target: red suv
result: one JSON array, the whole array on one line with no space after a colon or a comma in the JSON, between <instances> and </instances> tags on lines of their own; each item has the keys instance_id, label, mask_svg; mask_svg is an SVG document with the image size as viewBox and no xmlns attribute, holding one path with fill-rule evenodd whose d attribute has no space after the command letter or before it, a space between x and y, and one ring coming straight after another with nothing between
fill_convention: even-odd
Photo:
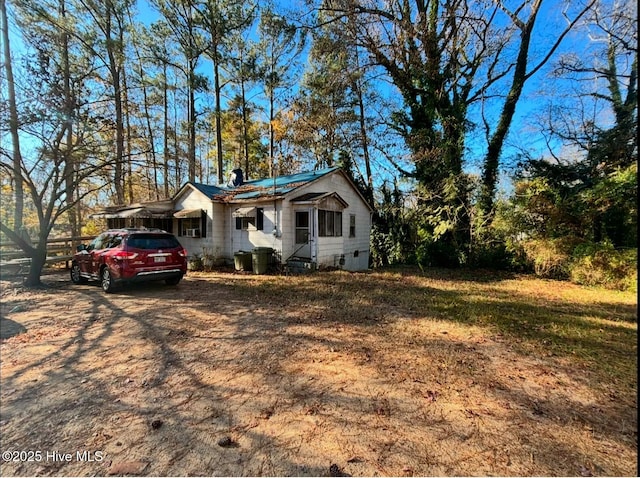
<instances>
[{"instance_id":1,"label":"red suv","mask_svg":"<svg viewBox=\"0 0 640 478\"><path fill-rule=\"evenodd\" d=\"M88 245L81 244L74 255L71 270L71 281L76 284L83 283L89 280L99 280L104 292L112 292L119 283L164 280L169 285L177 285L187 270L187 252L173 235L164 231L152 229L119 229L106 231L98 236Z\"/></svg>"}]
</instances>

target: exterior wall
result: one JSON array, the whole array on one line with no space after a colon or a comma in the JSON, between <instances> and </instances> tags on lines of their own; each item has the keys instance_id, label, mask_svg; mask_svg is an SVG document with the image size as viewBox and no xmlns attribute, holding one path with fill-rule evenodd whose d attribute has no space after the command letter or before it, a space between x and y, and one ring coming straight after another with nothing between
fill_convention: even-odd
<instances>
[{"instance_id":1,"label":"exterior wall","mask_svg":"<svg viewBox=\"0 0 640 478\"><path fill-rule=\"evenodd\" d=\"M294 198L308 193L335 192L349 204L342 212L342 237L318 237L314 245L317 265L328 267L339 267L349 270L366 270L368 267L370 244L371 218L370 209L350 183L339 171L325 176L313 183L298 189L290 196ZM283 231L286 231L286 236L283 235L283 260L287 259L294 251L295 211L309 208L308 204L297 204L284 200ZM349 237L349 221L352 214L356 216L356 232L355 237ZM317 211L315 211L314 220L317 226ZM344 265L340 265L340 260L343 255ZM317 235L315 230L311 233Z\"/></svg>"},{"instance_id":2,"label":"exterior wall","mask_svg":"<svg viewBox=\"0 0 640 478\"><path fill-rule=\"evenodd\" d=\"M282 261L285 262L295 253L295 212L289 200L285 199L282 203L281 231L282 253ZM303 209L308 210L309 206L301 206L297 206L299 210Z\"/></svg>"},{"instance_id":3,"label":"exterior wall","mask_svg":"<svg viewBox=\"0 0 640 478\"><path fill-rule=\"evenodd\" d=\"M212 208L212 215L207 219L209 230L208 228L206 242L208 247L212 249L215 258L227 258L231 256L231 252L227 248L226 239L227 237L226 232L229 226L229 221L227 220L226 213L227 207L223 204L213 202L215 203L210 203Z\"/></svg>"},{"instance_id":4,"label":"exterior wall","mask_svg":"<svg viewBox=\"0 0 640 478\"><path fill-rule=\"evenodd\" d=\"M175 205L175 209L204 209L207 215L206 238L193 238L181 236L178 230L178 220L174 218L174 232L190 256L203 254L203 248L207 248L216 257L224 257L228 263L233 263L233 253L241 250L250 251L255 247L272 247L283 263L296 253L295 236L295 211L300 210L310 211L311 257L321 267L338 267L348 270L364 270L368 269L371 216L369 208L347 179L339 172L335 172L321 178L311 184L301 187L290 194L292 199L308 193L320 193L335 192L349 205L342 212L342 237L318 237L317 230L318 213L316 207L311 204L292 203L289 198L275 202L266 202L225 204L212 201L195 189L189 189L182 194ZM264 214L263 230L256 230L254 226L248 230L236 230L236 222L232 212L239 207L250 207L263 208ZM355 215L356 221L355 237L350 237L350 215Z\"/></svg>"},{"instance_id":5,"label":"exterior wall","mask_svg":"<svg viewBox=\"0 0 640 478\"><path fill-rule=\"evenodd\" d=\"M250 251L256 247L272 247L279 257L282 252L282 229L281 225L282 209L282 200L276 203L268 202L233 204L226 206L226 210L225 214L228 226L227 243L227 257L232 259L234 253L240 251ZM237 207L254 207L263 209L263 230L257 230L255 226L250 226L248 230L240 230L236 229L236 218L232 216Z\"/></svg>"},{"instance_id":6,"label":"exterior wall","mask_svg":"<svg viewBox=\"0 0 640 478\"><path fill-rule=\"evenodd\" d=\"M201 209L206 211L206 237L195 238L183 236L178 227L178 219L174 218L174 222L173 227L174 233L180 242L187 250L189 257L197 255L202 256L206 250L212 253L216 257L225 255L224 246L224 232L225 228L223 211L225 206L215 203L213 203L198 191L192 189L186 191L175 204L175 210L190 209Z\"/></svg>"}]
</instances>

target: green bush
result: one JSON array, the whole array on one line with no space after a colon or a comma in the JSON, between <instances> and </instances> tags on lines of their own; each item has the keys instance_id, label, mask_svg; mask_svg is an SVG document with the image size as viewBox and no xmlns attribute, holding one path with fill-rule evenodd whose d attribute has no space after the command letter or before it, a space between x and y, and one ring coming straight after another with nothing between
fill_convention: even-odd
<instances>
[{"instance_id":1,"label":"green bush","mask_svg":"<svg viewBox=\"0 0 640 478\"><path fill-rule=\"evenodd\" d=\"M371 263L372 267L382 267L395 264L408 263L412 261L412 254L409 248L409 241L401 235L393 232L384 231L379 225L375 224L372 226L370 243Z\"/></svg>"},{"instance_id":2,"label":"green bush","mask_svg":"<svg viewBox=\"0 0 640 478\"><path fill-rule=\"evenodd\" d=\"M437 267L454 268L461 266L461 260L459 252L455 245L449 242L442 240L423 240L418 246L416 250L416 260L421 268L428 267Z\"/></svg>"},{"instance_id":3,"label":"green bush","mask_svg":"<svg viewBox=\"0 0 640 478\"><path fill-rule=\"evenodd\" d=\"M616 250L610 243L584 243L574 249L570 266L570 281L580 284L592 286L602 286L610 289L625 290L637 290L637 249Z\"/></svg>"},{"instance_id":4,"label":"green bush","mask_svg":"<svg viewBox=\"0 0 640 478\"><path fill-rule=\"evenodd\" d=\"M471 251L469 266L479 268L495 269L526 273L533 272L533 263L528 258L521 244L514 241L495 238L485 237L477 241Z\"/></svg>"}]
</instances>

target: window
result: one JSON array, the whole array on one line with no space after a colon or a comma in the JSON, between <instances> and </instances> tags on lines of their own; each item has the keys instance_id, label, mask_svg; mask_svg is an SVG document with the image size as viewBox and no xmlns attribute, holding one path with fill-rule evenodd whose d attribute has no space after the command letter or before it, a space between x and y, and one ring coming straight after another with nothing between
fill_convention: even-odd
<instances>
[{"instance_id":1,"label":"window","mask_svg":"<svg viewBox=\"0 0 640 478\"><path fill-rule=\"evenodd\" d=\"M207 221L207 214L205 210L201 210L200 214L195 214L191 216L180 218L178 220L178 236L191 237L204 238L206 237Z\"/></svg>"},{"instance_id":2,"label":"window","mask_svg":"<svg viewBox=\"0 0 640 478\"><path fill-rule=\"evenodd\" d=\"M350 214L349 229L349 237L351 237L352 238L356 236L356 216L352 214L351 216Z\"/></svg>"},{"instance_id":3,"label":"window","mask_svg":"<svg viewBox=\"0 0 640 478\"><path fill-rule=\"evenodd\" d=\"M122 237L117 234L103 233L94 239L89 245L88 250L96 250L109 249L114 248L120 246L122 241Z\"/></svg>"},{"instance_id":4,"label":"window","mask_svg":"<svg viewBox=\"0 0 640 478\"><path fill-rule=\"evenodd\" d=\"M127 242L127 247L138 249L147 249L151 250L160 249L171 249L180 247L180 244L174 236L170 235L148 234L136 234L128 237Z\"/></svg>"},{"instance_id":5,"label":"window","mask_svg":"<svg viewBox=\"0 0 640 478\"><path fill-rule=\"evenodd\" d=\"M106 248L116 248L120 246L122 242L122 236L118 235L116 235L111 237L108 243L106 244Z\"/></svg>"},{"instance_id":6,"label":"window","mask_svg":"<svg viewBox=\"0 0 640 478\"><path fill-rule=\"evenodd\" d=\"M99 250L107 248L107 244L109 243L112 236L113 235L109 234L103 233L95 238L90 244L89 247L90 250Z\"/></svg>"},{"instance_id":7,"label":"window","mask_svg":"<svg viewBox=\"0 0 640 478\"><path fill-rule=\"evenodd\" d=\"M235 230L264 230L264 208L246 207L244 208L237 208L233 215L235 219Z\"/></svg>"},{"instance_id":8,"label":"window","mask_svg":"<svg viewBox=\"0 0 640 478\"><path fill-rule=\"evenodd\" d=\"M236 230L245 230L254 229L255 227L256 218L251 216L247 217L236 217Z\"/></svg>"},{"instance_id":9,"label":"window","mask_svg":"<svg viewBox=\"0 0 640 478\"><path fill-rule=\"evenodd\" d=\"M200 229L201 222L201 218L184 218L180 220L180 235L187 237L201 237L201 227Z\"/></svg>"},{"instance_id":10,"label":"window","mask_svg":"<svg viewBox=\"0 0 640 478\"><path fill-rule=\"evenodd\" d=\"M110 218L106 221L108 222L108 227L111 229L121 229L126 227L126 222L125 218Z\"/></svg>"},{"instance_id":11,"label":"window","mask_svg":"<svg viewBox=\"0 0 640 478\"><path fill-rule=\"evenodd\" d=\"M320 237L342 237L342 212L338 211L334 211L318 210L318 233Z\"/></svg>"}]
</instances>

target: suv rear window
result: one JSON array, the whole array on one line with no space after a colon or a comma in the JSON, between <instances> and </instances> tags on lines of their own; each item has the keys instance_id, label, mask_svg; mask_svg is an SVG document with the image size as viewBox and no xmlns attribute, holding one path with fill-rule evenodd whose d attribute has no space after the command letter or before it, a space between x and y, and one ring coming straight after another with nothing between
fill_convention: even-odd
<instances>
[{"instance_id":1,"label":"suv rear window","mask_svg":"<svg viewBox=\"0 0 640 478\"><path fill-rule=\"evenodd\" d=\"M132 248L152 250L159 249L170 249L180 247L180 244L176 238L172 235L142 234L136 234L128 237L127 242L128 247Z\"/></svg>"}]
</instances>

